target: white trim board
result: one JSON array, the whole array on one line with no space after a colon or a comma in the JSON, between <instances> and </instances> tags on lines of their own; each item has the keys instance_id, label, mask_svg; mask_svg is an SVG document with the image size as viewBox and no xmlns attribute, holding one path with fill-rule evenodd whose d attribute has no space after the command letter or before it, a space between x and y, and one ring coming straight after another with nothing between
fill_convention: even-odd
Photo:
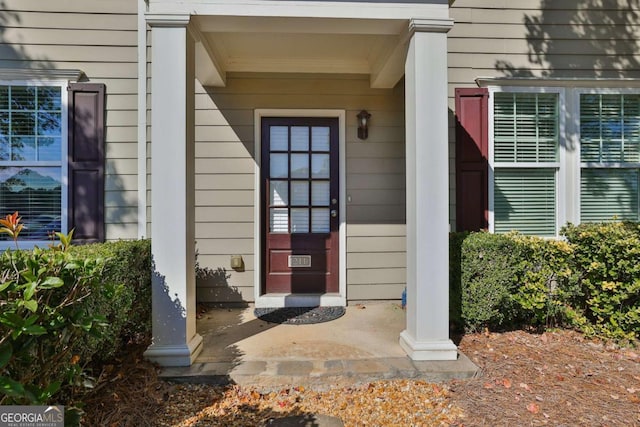
<instances>
[{"instance_id":1,"label":"white trim board","mask_svg":"<svg viewBox=\"0 0 640 427\"><path fill-rule=\"evenodd\" d=\"M254 114L255 167L254 172L254 256L255 261L254 274L254 289L255 307L299 307L320 305L325 306L346 306L346 114L345 110L329 109L255 109ZM261 184L261 121L263 117L318 117L337 118L339 123L339 209L340 213L339 238L339 293L312 295L290 294L260 294L262 265L261 260L261 232L260 210L261 196L260 192Z\"/></svg>"}]
</instances>

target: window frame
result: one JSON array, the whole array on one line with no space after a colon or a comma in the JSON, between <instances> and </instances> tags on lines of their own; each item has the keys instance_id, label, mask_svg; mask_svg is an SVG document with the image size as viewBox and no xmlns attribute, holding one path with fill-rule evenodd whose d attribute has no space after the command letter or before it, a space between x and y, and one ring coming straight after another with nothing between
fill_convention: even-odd
<instances>
[{"instance_id":1,"label":"window frame","mask_svg":"<svg viewBox=\"0 0 640 427\"><path fill-rule=\"evenodd\" d=\"M565 89L561 87L497 86L489 86L488 111L488 163L489 167L488 174L488 217L489 231L495 233L495 175L496 169L555 169L555 235L558 235L560 227L566 223L566 207L563 200L562 194L566 194L567 182L564 165L566 164L566 154L563 137L566 133L565 113L566 97ZM557 161L553 162L496 162L494 158L495 152L495 137L494 133L495 113L495 93L553 93L558 95L558 152Z\"/></svg>"},{"instance_id":2,"label":"window frame","mask_svg":"<svg viewBox=\"0 0 640 427\"><path fill-rule=\"evenodd\" d=\"M575 190L576 207L574 223L582 223L581 209L582 205L582 197L581 182L583 169L602 169L606 170L613 169L635 169L640 175L640 160L637 162L583 162L581 156L581 146L580 119L581 108L580 99L582 94L609 95L640 95L640 89L628 88L572 88L573 97L572 102L573 114L578 118L575 125L573 137L576 143L576 152L575 181L576 185ZM637 206L638 216L636 220L640 220L640 190L639 188L638 200L639 206Z\"/></svg>"},{"instance_id":3,"label":"window frame","mask_svg":"<svg viewBox=\"0 0 640 427\"><path fill-rule=\"evenodd\" d=\"M554 167L553 163L537 163L533 164L494 162L494 98L496 92L559 93L559 152L556 176L556 237L558 237L560 228L570 222L576 224L581 223L581 176L583 168L616 169L635 169L640 171L640 162L581 162L580 109L580 96L584 94L605 94L620 95L627 94L640 95L640 80L629 81L608 79L602 80L582 80L552 79L548 80L520 79L477 79L478 84L487 89L488 93L488 217L489 232L495 232L495 168L506 167ZM640 188L637 201L640 205ZM640 206L638 206L638 214L640 218Z\"/></svg>"},{"instance_id":4,"label":"window frame","mask_svg":"<svg viewBox=\"0 0 640 427\"><path fill-rule=\"evenodd\" d=\"M60 161L54 161L31 162L21 161L0 161L0 166L5 167L17 166L50 167L60 166L61 170L61 197L60 201L61 207L61 233L68 233L68 191L69 193L68 166L69 161L68 144L69 137L68 130L68 93L69 83L67 80L53 79L5 79L0 80L0 86L59 87L61 99L61 128ZM52 242L49 240L28 240L19 238L18 242L20 249L31 249L36 246L45 247ZM16 244L11 240L0 241L0 251L9 248L14 248ZM14 212L0 212L0 217L3 217Z\"/></svg>"}]
</instances>

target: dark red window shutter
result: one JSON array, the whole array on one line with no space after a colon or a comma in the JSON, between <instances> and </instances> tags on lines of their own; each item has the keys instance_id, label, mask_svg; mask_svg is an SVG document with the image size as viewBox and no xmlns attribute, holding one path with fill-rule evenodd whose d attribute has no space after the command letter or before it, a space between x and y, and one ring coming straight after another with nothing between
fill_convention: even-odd
<instances>
[{"instance_id":1,"label":"dark red window shutter","mask_svg":"<svg viewBox=\"0 0 640 427\"><path fill-rule=\"evenodd\" d=\"M69 87L69 108L68 117L69 121L68 172L69 191L68 196L68 230L74 229L74 242L79 243L103 242L105 237L104 214L104 162L105 88L104 84L72 83Z\"/></svg>"},{"instance_id":2,"label":"dark red window shutter","mask_svg":"<svg viewBox=\"0 0 640 427\"><path fill-rule=\"evenodd\" d=\"M475 231L488 228L488 90L483 88L459 88L455 90L456 126L456 197L457 231Z\"/></svg>"}]
</instances>

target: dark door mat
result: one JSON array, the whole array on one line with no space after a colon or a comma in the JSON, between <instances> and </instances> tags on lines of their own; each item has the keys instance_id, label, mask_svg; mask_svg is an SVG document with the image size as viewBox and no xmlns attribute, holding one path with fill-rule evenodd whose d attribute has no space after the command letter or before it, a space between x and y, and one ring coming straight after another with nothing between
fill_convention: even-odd
<instances>
[{"instance_id":1,"label":"dark door mat","mask_svg":"<svg viewBox=\"0 0 640 427\"><path fill-rule=\"evenodd\" d=\"M344 315L345 311L345 307L287 307L285 308L255 308L254 313L256 317L269 323L286 324L296 324L294 325L320 323L334 320Z\"/></svg>"}]
</instances>

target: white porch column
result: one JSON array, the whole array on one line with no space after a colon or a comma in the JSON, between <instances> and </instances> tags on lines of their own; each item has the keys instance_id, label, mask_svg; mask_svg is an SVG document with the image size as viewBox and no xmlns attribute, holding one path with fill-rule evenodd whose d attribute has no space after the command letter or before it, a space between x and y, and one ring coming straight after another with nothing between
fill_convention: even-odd
<instances>
[{"instance_id":1,"label":"white porch column","mask_svg":"<svg viewBox=\"0 0 640 427\"><path fill-rule=\"evenodd\" d=\"M153 264L152 301L153 342L145 353L146 357L164 366L189 366L201 350L202 337L196 333L195 311L195 262L194 167L195 163L194 146L194 84L195 80L194 42L188 30L189 16L147 16L147 22L152 26L151 107L151 192L151 229Z\"/></svg>"},{"instance_id":2,"label":"white porch column","mask_svg":"<svg viewBox=\"0 0 640 427\"><path fill-rule=\"evenodd\" d=\"M405 65L406 164L407 246L407 299L406 328L400 335L400 345L413 360L456 360L457 348L449 338L449 209L447 75L447 42L446 33L452 24L448 21L412 20L410 26L412 34Z\"/></svg>"}]
</instances>

